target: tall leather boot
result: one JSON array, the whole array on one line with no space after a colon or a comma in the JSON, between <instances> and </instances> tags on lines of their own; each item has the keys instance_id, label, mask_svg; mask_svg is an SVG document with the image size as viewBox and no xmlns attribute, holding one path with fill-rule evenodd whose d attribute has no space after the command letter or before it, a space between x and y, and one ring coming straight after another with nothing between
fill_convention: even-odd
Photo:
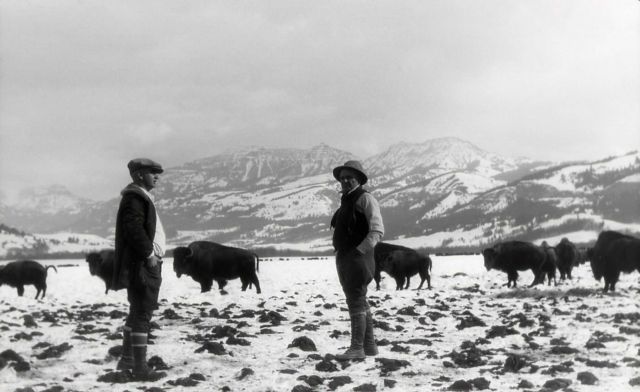
<instances>
[{"instance_id":1,"label":"tall leather boot","mask_svg":"<svg viewBox=\"0 0 640 392\"><path fill-rule=\"evenodd\" d=\"M345 353L336 355L336 359L343 360L364 359L365 355L363 347L366 325L366 312L350 313L351 329L351 347L345 351Z\"/></svg>"},{"instance_id":2,"label":"tall leather boot","mask_svg":"<svg viewBox=\"0 0 640 392\"><path fill-rule=\"evenodd\" d=\"M123 329L122 354L120 360L118 361L116 369L119 370L130 370L134 368L133 349L131 339L131 328L125 325Z\"/></svg>"},{"instance_id":3,"label":"tall leather boot","mask_svg":"<svg viewBox=\"0 0 640 392\"><path fill-rule=\"evenodd\" d=\"M146 357L147 355L147 348L148 332L132 332L131 334L134 364L132 372L134 379L141 381L156 381L161 378L166 376L166 373L154 371L148 366Z\"/></svg>"},{"instance_id":4,"label":"tall leather boot","mask_svg":"<svg viewBox=\"0 0 640 392\"><path fill-rule=\"evenodd\" d=\"M364 352L366 356L374 356L378 354L378 350L374 335L373 326L373 320L371 311L367 307L366 318L366 323L363 346Z\"/></svg>"}]
</instances>

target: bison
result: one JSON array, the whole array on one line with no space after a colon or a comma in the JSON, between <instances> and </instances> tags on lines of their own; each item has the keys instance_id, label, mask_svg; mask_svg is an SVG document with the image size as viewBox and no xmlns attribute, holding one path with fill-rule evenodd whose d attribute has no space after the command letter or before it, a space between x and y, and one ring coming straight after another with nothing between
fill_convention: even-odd
<instances>
[{"instance_id":1,"label":"bison","mask_svg":"<svg viewBox=\"0 0 640 392\"><path fill-rule=\"evenodd\" d=\"M398 245L382 242L378 242L374 248L374 256L375 264L374 279L376 283L376 289L380 291L380 283L381 279L382 265L383 261L387 258L392 251L401 250L407 251L411 251L416 252L412 249L404 246Z\"/></svg>"},{"instance_id":2,"label":"bison","mask_svg":"<svg viewBox=\"0 0 640 392\"><path fill-rule=\"evenodd\" d=\"M111 249L107 249L97 252L92 252L86 255L86 261L89 265L89 270L91 275L100 277L105 283L105 295L112 287L111 283L112 283L114 264L115 251Z\"/></svg>"},{"instance_id":3,"label":"bison","mask_svg":"<svg viewBox=\"0 0 640 392\"><path fill-rule=\"evenodd\" d=\"M427 255L422 255L414 250L395 250L390 252L381 264L381 269L394 278L396 282L396 290L408 289L411 275L420 274L421 281L417 289L421 289L425 280L427 281L429 290L431 288L429 271L433 268L431 258Z\"/></svg>"},{"instance_id":4,"label":"bison","mask_svg":"<svg viewBox=\"0 0 640 392\"><path fill-rule=\"evenodd\" d=\"M621 272L629 273L635 270L640 271L640 239L614 231L605 231L600 233L596 242L590 254L590 261L594 277L599 281L604 276L605 283L603 291L615 291L615 286L619 278Z\"/></svg>"},{"instance_id":5,"label":"bison","mask_svg":"<svg viewBox=\"0 0 640 392\"><path fill-rule=\"evenodd\" d=\"M556 271L558 263L558 258L557 253L555 248L548 245L546 241L543 241L541 245L542 250L545 252L546 258L541 268L540 274L538 277L537 283L544 283L545 274L548 280L548 285L551 285L551 281L553 278L554 285L557 285L556 276Z\"/></svg>"},{"instance_id":6,"label":"bison","mask_svg":"<svg viewBox=\"0 0 640 392\"><path fill-rule=\"evenodd\" d=\"M173 266L178 278L183 274L189 275L201 285L201 292L210 291L213 281L216 280L221 291L228 280L240 278L243 292L251 284L255 285L257 293L261 293L259 282L256 272L259 268L259 257L248 250L223 245L208 241L196 241L185 247L178 247L174 249L173 254L174 259Z\"/></svg>"},{"instance_id":7,"label":"bison","mask_svg":"<svg viewBox=\"0 0 640 392\"><path fill-rule=\"evenodd\" d=\"M36 261L28 260L21 260L8 263L0 269L0 286L6 284L12 287L16 287L19 296L23 296L24 292L24 285L34 285L37 291L35 298L36 300L42 291L41 299L45 296L47 287L46 281L48 268L53 268L57 272L56 266L47 266L46 268Z\"/></svg>"},{"instance_id":8,"label":"bison","mask_svg":"<svg viewBox=\"0 0 640 392\"><path fill-rule=\"evenodd\" d=\"M482 252L484 260L484 265L487 271L492 269L496 269L507 273L508 278L507 287L511 287L512 282L515 289L519 271L531 270L534 274L534 279L529 287L533 286L544 281L544 266L547 261L548 257L547 253L540 247L528 242L518 241L509 241L496 244L493 247L485 248Z\"/></svg>"},{"instance_id":9,"label":"bison","mask_svg":"<svg viewBox=\"0 0 640 392\"><path fill-rule=\"evenodd\" d=\"M572 280L572 275L571 275L573 267L578 265L579 261L579 253L577 247L571 241L566 238L562 238L560 242L555 246L556 252L558 259L558 269L560 273L560 280L563 281L567 278Z\"/></svg>"}]
</instances>

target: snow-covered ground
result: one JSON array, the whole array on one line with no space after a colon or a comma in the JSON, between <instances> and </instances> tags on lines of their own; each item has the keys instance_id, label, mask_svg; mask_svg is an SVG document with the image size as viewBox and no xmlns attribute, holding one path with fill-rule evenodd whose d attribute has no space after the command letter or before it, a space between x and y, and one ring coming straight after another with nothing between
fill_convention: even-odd
<instances>
[{"instance_id":1,"label":"snow-covered ground","mask_svg":"<svg viewBox=\"0 0 640 392\"><path fill-rule=\"evenodd\" d=\"M199 285L188 277L176 278L169 258L164 266L160 308L155 314L154 344L149 346L149 357L157 355L168 365L167 376L154 383L113 384L97 380L115 369L117 358L109 354L110 349L121 344L119 332L127 308L124 291L104 293L104 284L96 277L90 276L84 260L44 261L58 266L58 273L49 270L47 297L35 301L35 289L28 285L24 297L17 297L15 288L0 286L0 358L11 348L25 361L10 360L0 371L0 391L30 388L35 392L60 390L83 391L165 390L173 391L251 391L333 390L340 391L430 391L447 390L458 380L473 381L474 390L488 388L495 391L535 390L567 384L573 391L634 391L629 381L640 376L640 285L638 273L623 275L615 294L601 294L602 283L595 282L588 264L576 268L572 282L526 289L533 276L529 271L521 274L518 289L507 289L505 273L484 270L481 256L433 257L432 290L395 291L395 283L385 274L380 291L375 291L372 283L369 298L375 315L380 354L360 362L340 363L328 355L343 351L349 343L348 316L332 259L273 258L261 261L259 276L263 294L251 289L241 293L239 280L229 282L227 296L215 291L200 294ZM305 336L315 342L316 352L289 346L296 338ZM218 355L197 349L218 341L227 353ZM58 345L58 355L39 355ZM582 384L590 375L597 377L595 385ZM305 380L323 382L312 388ZM412 278L411 287L418 287L418 276ZM27 326L30 315L37 325Z\"/></svg>"}]
</instances>

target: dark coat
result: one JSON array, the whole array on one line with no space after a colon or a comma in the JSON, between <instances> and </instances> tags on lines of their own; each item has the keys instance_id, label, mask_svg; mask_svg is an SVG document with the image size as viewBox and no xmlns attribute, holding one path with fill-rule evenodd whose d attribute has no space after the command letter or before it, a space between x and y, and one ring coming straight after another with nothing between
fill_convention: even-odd
<instances>
[{"instance_id":1,"label":"dark coat","mask_svg":"<svg viewBox=\"0 0 640 392\"><path fill-rule=\"evenodd\" d=\"M142 265L153 251L153 243L156 227L156 212L154 204L144 192L137 186L130 183L121 193L122 197L117 215L115 235L115 250L112 289L117 290L130 287L132 280L138 276Z\"/></svg>"},{"instance_id":2,"label":"dark coat","mask_svg":"<svg viewBox=\"0 0 640 392\"><path fill-rule=\"evenodd\" d=\"M360 187L350 193L342 196L340 206L333 216L331 222L331 226L335 229L333 234L332 241L335 250L343 252L352 250L362 242L368 234L370 229L365 215L357 210L355 205L359 198L367 191Z\"/></svg>"}]
</instances>

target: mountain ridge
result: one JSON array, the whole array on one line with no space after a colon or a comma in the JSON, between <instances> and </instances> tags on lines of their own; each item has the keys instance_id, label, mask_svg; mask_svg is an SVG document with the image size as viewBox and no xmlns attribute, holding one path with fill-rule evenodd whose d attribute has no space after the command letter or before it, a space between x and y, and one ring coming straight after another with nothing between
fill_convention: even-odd
<instances>
[{"instance_id":1,"label":"mountain ridge","mask_svg":"<svg viewBox=\"0 0 640 392\"><path fill-rule=\"evenodd\" d=\"M636 151L592 161L560 163L537 162L527 158L505 158L482 150L470 143L456 138L440 138L418 143L397 143L384 151L363 160L370 177L368 188L379 200L387 230L385 240L433 236L437 233L478 231L489 222L496 227L479 231L516 236L533 232L530 226L582 211L585 218L583 225L591 227L596 216L603 221L614 219L631 224L640 223L640 212L633 208L638 198L633 191L640 169L640 154ZM268 149L254 146L188 162L166 169L154 194L170 241L211 240L245 247L270 246L281 243L329 247L329 219L339 202L339 187L331 173L331 169L356 156L323 143L308 149ZM74 232L112 237L118 198L102 202L93 202L71 196L67 189L49 188L46 200L62 200L62 209L49 208L43 211L0 204L0 222L35 233ZM519 179L507 181L504 173L522 173ZM469 242L478 245L483 238L477 232Z\"/></svg>"}]
</instances>

